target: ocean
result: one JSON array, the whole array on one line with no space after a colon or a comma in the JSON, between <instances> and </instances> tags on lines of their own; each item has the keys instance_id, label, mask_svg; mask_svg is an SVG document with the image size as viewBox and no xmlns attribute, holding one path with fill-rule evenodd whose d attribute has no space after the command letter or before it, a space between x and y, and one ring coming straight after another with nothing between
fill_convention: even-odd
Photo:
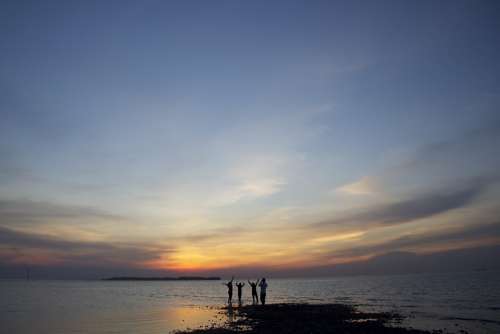
<instances>
[{"instance_id":1,"label":"ocean","mask_svg":"<svg viewBox=\"0 0 500 334\"><path fill-rule=\"evenodd\" d=\"M216 306L224 306L227 298L226 289L221 281L49 281L0 280L0 332L13 334L48 333L54 334L61 333L134 333L143 334L168 333L176 329L194 328L210 322L217 314ZM457 333L461 330L481 334L500 333L500 272L480 271L459 273L340 277L313 279L278 279L268 278L268 303L293 302L324 303L343 303L355 305L363 311L395 311L406 317L400 325L422 329L441 329ZM251 303L250 289L247 283L243 291L243 303ZM229 320L219 313L218 321Z\"/></svg>"}]
</instances>

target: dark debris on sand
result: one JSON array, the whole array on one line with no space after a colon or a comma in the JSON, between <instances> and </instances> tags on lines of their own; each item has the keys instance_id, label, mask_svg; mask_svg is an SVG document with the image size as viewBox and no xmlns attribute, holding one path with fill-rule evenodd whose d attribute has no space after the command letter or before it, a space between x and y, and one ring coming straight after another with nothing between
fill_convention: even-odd
<instances>
[{"instance_id":1,"label":"dark debris on sand","mask_svg":"<svg viewBox=\"0 0 500 334\"><path fill-rule=\"evenodd\" d=\"M206 334L259 333L268 334L293 333L297 334L302 333L314 334L319 333L354 334L382 333L393 334L429 334L429 332L388 326L388 322L394 322L401 318L397 314L389 313L365 313L357 311L354 307L341 304L325 304L321 305L301 304L273 304L264 306L254 306L250 305L231 309L224 308L223 312L229 313L234 311L234 320L221 327L214 326L186 331L180 331L176 334ZM433 333L440 333L439 330Z\"/></svg>"}]
</instances>

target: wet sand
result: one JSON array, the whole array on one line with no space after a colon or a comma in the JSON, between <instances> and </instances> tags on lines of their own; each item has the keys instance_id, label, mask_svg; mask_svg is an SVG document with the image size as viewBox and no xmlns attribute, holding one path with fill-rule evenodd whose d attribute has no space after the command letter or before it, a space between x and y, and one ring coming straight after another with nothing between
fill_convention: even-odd
<instances>
[{"instance_id":1,"label":"wet sand","mask_svg":"<svg viewBox=\"0 0 500 334\"><path fill-rule=\"evenodd\" d=\"M398 314L390 313L374 313L360 312L352 306L340 304L325 304L321 305L301 304L272 304L264 306L258 306L226 307L220 310L221 314L225 314L229 319L225 325L212 324L202 328L184 331L177 331L176 334L199 334L262 333L266 334L293 333L307 333L311 334L322 333L351 334L381 333L396 334L417 334L444 333L440 330L431 332L397 327L398 321L402 319Z\"/></svg>"}]
</instances>

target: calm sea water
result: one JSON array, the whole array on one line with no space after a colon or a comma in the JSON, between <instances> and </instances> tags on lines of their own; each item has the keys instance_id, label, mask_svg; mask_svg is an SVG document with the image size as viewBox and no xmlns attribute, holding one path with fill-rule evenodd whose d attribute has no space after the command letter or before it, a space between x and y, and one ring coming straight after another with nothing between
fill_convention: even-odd
<instances>
[{"instance_id":1,"label":"calm sea water","mask_svg":"<svg viewBox=\"0 0 500 334\"><path fill-rule=\"evenodd\" d=\"M149 333L167 333L175 329L198 327L211 321L216 312L211 306L223 306L226 299L226 288L218 281L140 282L76 281L0 281L0 332L16 334L41 333ZM268 296L269 303L286 302L298 302L321 303L338 302L356 305L363 310L396 311L408 317L402 325L425 329L446 329L454 333L463 328L471 333L500 333L500 272L467 272L469 273L346 277L326 279L269 279ZM244 303L251 302L250 290L244 286Z\"/></svg>"}]
</instances>

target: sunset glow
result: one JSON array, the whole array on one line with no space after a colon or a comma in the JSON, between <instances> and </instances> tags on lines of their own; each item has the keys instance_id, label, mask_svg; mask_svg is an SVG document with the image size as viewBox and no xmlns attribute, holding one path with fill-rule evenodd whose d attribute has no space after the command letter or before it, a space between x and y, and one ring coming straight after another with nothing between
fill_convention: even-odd
<instances>
[{"instance_id":1,"label":"sunset glow","mask_svg":"<svg viewBox=\"0 0 500 334\"><path fill-rule=\"evenodd\" d=\"M2 29L0 123L0 267L13 274L26 267L50 268L53 277L63 272L92 278L117 273L151 272L155 274L268 272L285 275L293 270L361 261L396 252L431 254L452 250L472 249L500 244L500 127L498 86L500 49L492 31L499 23L472 2L454 8L441 4L414 4L409 8L398 2L382 9L374 2L358 7L348 2L280 3L228 1L215 6L210 2L137 1L123 3L82 1L79 6L52 6L41 0L28 9L13 2L3 8ZM438 11L446 20L436 19Z\"/></svg>"}]
</instances>

